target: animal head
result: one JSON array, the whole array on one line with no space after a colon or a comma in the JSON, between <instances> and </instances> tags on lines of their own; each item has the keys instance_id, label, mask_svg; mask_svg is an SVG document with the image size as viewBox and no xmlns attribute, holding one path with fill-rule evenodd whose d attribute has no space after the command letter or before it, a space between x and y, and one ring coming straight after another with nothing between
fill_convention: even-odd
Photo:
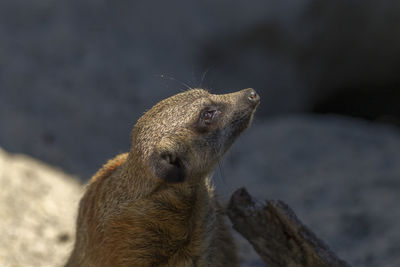
<instances>
[{"instance_id":1,"label":"animal head","mask_svg":"<svg viewBox=\"0 0 400 267\"><path fill-rule=\"evenodd\" d=\"M254 90L250 88L233 93L220 95L211 94L203 89L194 89L175 95L160 102L148 111L139 119L132 132L132 145L130 154L136 159L135 163L148 170L155 178L170 183L177 183L207 176L213 169L238 136L250 125L255 111L261 99Z\"/></svg>"}]
</instances>

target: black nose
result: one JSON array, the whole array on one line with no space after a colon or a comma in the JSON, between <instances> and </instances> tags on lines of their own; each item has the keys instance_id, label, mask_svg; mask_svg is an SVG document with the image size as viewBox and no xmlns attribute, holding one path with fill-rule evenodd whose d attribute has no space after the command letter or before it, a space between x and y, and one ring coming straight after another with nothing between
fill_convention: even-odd
<instances>
[{"instance_id":1,"label":"black nose","mask_svg":"<svg viewBox=\"0 0 400 267\"><path fill-rule=\"evenodd\" d=\"M250 88L248 88L246 93L248 98L252 103L257 104L260 102L260 97L254 89Z\"/></svg>"}]
</instances>

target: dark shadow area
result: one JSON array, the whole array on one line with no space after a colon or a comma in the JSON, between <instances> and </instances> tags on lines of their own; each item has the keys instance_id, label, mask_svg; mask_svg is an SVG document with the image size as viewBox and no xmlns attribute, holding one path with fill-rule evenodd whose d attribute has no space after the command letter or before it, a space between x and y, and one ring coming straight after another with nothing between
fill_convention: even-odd
<instances>
[{"instance_id":1,"label":"dark shadow area","mask_svg":"<svg viewBox=\"0 0 400 267\"><path fill-rule=\"evenodd\" d=\"M390 124L398 126L400 125L400 90L398 85L394 85L390 87L378 88L348 89L338 90L331 95L327 96L323 99L315 104L312 111L316 113L327 114L337 114L365 119L374 122Z\"/></svg>"}]
</instances>

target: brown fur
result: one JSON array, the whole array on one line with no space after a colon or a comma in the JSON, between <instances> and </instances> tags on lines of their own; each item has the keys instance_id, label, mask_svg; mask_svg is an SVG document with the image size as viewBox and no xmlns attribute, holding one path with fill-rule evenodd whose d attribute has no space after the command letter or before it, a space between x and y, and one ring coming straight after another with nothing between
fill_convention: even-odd
<instances>
[{"instance_id":1,"label":"brown fur","mask_svg":"<svg viewBox=\"0 0 400 267\"><path fill-rule=\"evenodd\" d=\"M214 195L210 179L214 167L239 134L250 124L259 99L254 100L254 94L249 98L249 89L226 95L213 95L201 89L197 89L181 93L160 102L138 120L132 133L132 143L130 152L118 156L108 162L93 176L81 201L78 215L75 247L66 267L85 266L105 267L113 266L237 266L238 262L232 237L224 221L223 213ZM217 111L211 121L206 121L205 110Z\"/></svg>"}]
</instances>

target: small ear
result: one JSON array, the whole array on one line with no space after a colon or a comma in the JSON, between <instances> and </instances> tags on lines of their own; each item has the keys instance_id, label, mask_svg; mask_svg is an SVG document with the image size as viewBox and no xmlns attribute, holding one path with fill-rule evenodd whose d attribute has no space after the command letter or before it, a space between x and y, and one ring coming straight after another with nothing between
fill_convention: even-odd
<instances>
[{"instance_id":1,"label":"small ear","mask_svg":"<svg viewBox=\"0 0 400 267\"><path fill-rule=\"evenodd\" d=\"M173 183L183 182L185 178L185 169L181 159L174 153L168 151L164 151L160 153L155 151L151 158L151 162L153 170L156 176L160 178L165 180L166 182Z\"/></svg>"}]
</instances>

